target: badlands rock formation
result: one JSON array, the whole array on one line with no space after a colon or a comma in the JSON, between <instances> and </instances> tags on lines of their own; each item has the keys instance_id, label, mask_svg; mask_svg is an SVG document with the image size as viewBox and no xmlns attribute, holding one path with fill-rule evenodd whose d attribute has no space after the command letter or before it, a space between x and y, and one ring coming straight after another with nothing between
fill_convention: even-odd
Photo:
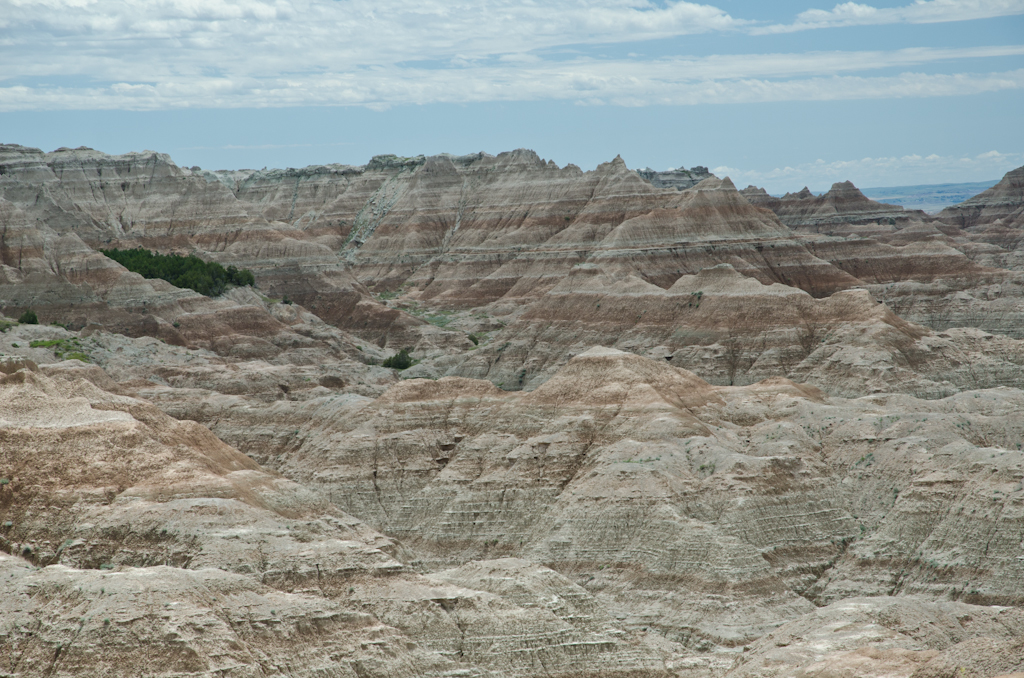
<instances>
[{"instance_id":1,"label":"badlands rock formation","mask_svg":"<svg viewBox=\"0 0 1024 678\"><path fill-rule=\"evenodd\" d=\"M842 291L818 300L801 290L780 284L764 285L724 264L681 278L666 290L631 275L616 275L595 264L576 266L563 280L496 336L491 343L447 372L491 380L503 386L533 389L571 356L596 344L611 346L685 365L712 382L726 384L749 383L773 376L788 376L814 382L834 394L854 395L894 389L931 397L985 385L1019 385L1024 348L1021 341L965 329L936 333L904 321L863 289ZM439 360L433 363L441 367L451 361Z\"/></svg>"},{"instance_id":2,"label":"badlands rock formation","mask_svg":"<svg viewBox=\"0 0 1024 678\"><path fill-rule=\"evenodd\" d=\"M833 184L828 192L819 196L812 194L806 186L798 193L787 193L781 198L775 198L762 189L750 185L741 192L751 203L772 210L789 227L800 230L810 230L816 232L842 224L862 224L915 217L926 217L922 211L906 211L900 206L876 202L866 198L850 181Z\"/></svg>"},{"instance_id":3,"label":"badlands rock formation","mask_svg":"<svg viewBox=\"0 0 1024 678\"><path fill-rule=\"evenodd\" d=\"M4 363L0 391L4 480L0 496L0 585L5 605L0 620L0 659L10 675L256 675L468 675L534 675L540 666L557 676L584 670L596 675L664 675L664 661L656 650L600 612L587 593L544 567L524 562L480 564L476 570L441 572L434 578L418 575L397 559L404 549L308 489L265 470L194 422L177 422L147 403L101 390L103 371L60 364L45 370L23 359ZM508 593L486 581L473 588L482 566L511 586ZM550 595L566 597L564 605L548 606Z\"/></svg>"},{"instance_id":4,"label":"badlands rock formation","mask_svg":"<svg viewBox=\"0 0 1024 678\"><path fill-rule=\"evenodd\" d=\"M404 158L378 155L368 165L225 171L180 168L153 151L112 157L89 149L41 150L0 146L0 614L0 672L5 675L590 676L989 676L1024 671L1024 426L1024 252L1020 247L1021 169L976 198L935 217L869 201L848 181L817 197L807 191L776 198L705 171L633 172L620 157L589 172L544 161L532 152ZM96 251L110 245L189 254L253 270L257 285L210 298L131 273ZM417 362L404 372L380 364L404 347ZM31 307L43 325L14 321Z\"/></svg>"},{"instance_id":5,"label":"badlands rock formation","mask_svg":"<svg viewBox=\"0 0 1024 678\"><path fill-rule=\"evenodd\" d=\"M97 245L147 246L166 251L184 251L254 270L262 293L276 300L286 296L328 322L390 352L417 345L425 355L456 354L469 348L465 335L428 326L408 312L488 307L488 315L512 313L552 288L574 264L599 262L667 289L681 276L724 262L765 284L782 283L821 297L852 287L864 287L910 320L938 330L964 326L1020 336L1021 289L1019 257L1003 235L996 244L923 214L866 200L851 184L837 184L827 195L783 198L775 213L756 208L759 196L709 176L700 186L682 192L655 188L618 159L588 172L543 161L531 152L405 158L381 155L363 167L332 165L293 170L215 172L177 168L166 155L148 153L108 156L85 148L48 153L7 145L0 151L0 219L4 221L2 298L8 313L31 305L44 312L44 320L75 324L91 316L68 307L91 308L95 321L122 332L167 338L180 310L158 297L111 294L119 268L88 257ZM384 306L369 291L402 299ZM114 312L105 323L100 309Z\"/></svg>"},{"instance_id":6,"label":"badlands rock formation","mask_svg":"<svg viewBox=\"0 0 1024 678\"><path fill-rule=\"evenodd\" d=\"M956 225L964 229L976 229L980 227L1002 227L1008 229L1021 226L1024 213L1021 202L1024 195L1024 168L1019 168L1006 174L997 185L960 204L946 209L938 215L942 221Z\"/></svg>"},{"instance_id":7,"label":"badlands rock formation","mask_svg":"<svg viewBox=\"0 0 1024 678\"><path fill-rule=\"evenodd\" d=\"M751 203L770 209L789 227L807 234L811 252L858 278L871 293L903 317L940 331L955 327L973 327L1021 338L1020 322L1021 257L1019 229L1004 228L1002 223L1015 224L1014 205L1021 205L1020 169L1009 173L999 185L965 203L963 209L950 208L934 218L919 211L905 211L900 207L870 201L848 182L834 185L828 193L815 197L807 189L777 199L752 186L741 192ZM977 228L968 227L965 214L975 221L984 210L986 215Z\"/></svg>"},{"instance_id":8,"label":"badlands rock formation","mask_svg":"<svg viewBox=\"0 0 1024 678\"><path fill-rule=\"evenodd\" d=\"M112 157L87 149L62 149L49 154L18 146L0 146L0 220L2 224L0 294L3 309L33 307L42 319L80 327L89 321L132 336L147 335L183 344L191 338L174 331L178 323L193 321L205 341L239 343L238 334L257 341L279 333L272 318L246 302L214 305L202 297L155 282L143 282L95 251L98 247L148 247L167 252L199 253L208 258L253 270L264 294L305 304L322 319L347 328L358 328L364 338L384 347L389 337L400 345L417 344L425 334L427 344L463 343L461 338L447 336L412 316L380 306L350 275L327 244L335 242L319 231L297 233L295 225L270 221L241 203L223 183L175 166L166 155L149 152Z\"/></svg>"},{"instance_id":9,"label":"badlands rock formation","mask_svg":"<svg viewBox=\"0 0 1024 678\"><path fill-rule=\"evenodd\" d=\"M657 188L663 188L670 187L679 190L685 190L691 188L707 178L715 176L709 172L707 167L701 166L696 166L688 170L682 167L673 170L657 171L648 168L637 170L637 174L648 181Z\"/></svg>"}]
</instances>

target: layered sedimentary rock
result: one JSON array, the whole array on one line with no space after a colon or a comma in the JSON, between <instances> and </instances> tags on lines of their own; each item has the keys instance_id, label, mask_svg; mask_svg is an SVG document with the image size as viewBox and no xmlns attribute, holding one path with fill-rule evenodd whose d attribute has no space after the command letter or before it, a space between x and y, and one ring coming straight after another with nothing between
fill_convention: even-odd
<instances>
[{"instance_id":1,"label":"layered sedimentary rock","mask_svg":"<svg viewBox=\"0 0 1024 678\"><path fill-rule=\"evenodd\" d=\"M576 582L628 626L652 629L675 644L675 655L747 645L784 620L817 615L807 601L832 605L854 596L910 596L936 615L935 602L952 598L970 604L1019 606L1021 495L1024 458L1016 448L1022 393L1015 389L969 392L935 402L891 395L851 400L826 398L818 389L776 379L745 387L714 387L665 361L596 347L578 356L532 393L506 393L485 382L458 378L406 381L374 401L323 402L292 448L262 461L328 496L418 553L425 568L462 567L479 559L512 556L543 564ZM976 634L970 631L935 649L943 649ZM997 637L1020 639L1016 630Z\"/></svg>"},{"instance_id":2,"label":"layered sedimentary rock","mask_svg":"<svg viewBox=\"0 0 1024 678\"><path fill-rule=\"evenodd\" d=\"M167 308L159 293L169 291L167 285L151 293L131 279L132 299L110 294L109 288L126 271L93 250L102 247L145 247L164 252L196 253L223 264L252 269L264 294L305 304L321 318L360 334L383 347L389 339L400 346L417 344L425 334L443 335L412 316L382 306L347 272L332 248L336 240L319 231L305 233L299 224L271 221L236 197L223 181L174 165L167 155L149 152L110 156L88 149L61 149L47 155L36 149L8 145L0 147L0 217L3 233L0 250L5 280L0 278L0 300L6 310L29 307L41 310L46 318L70 324L92 316L115 323L112 329L163 338L175 334L164 327L154 331L153 324L174 324L178 308ZM226 313L253 315L251 309ZM175 293L196 303L194 295ZM217 316L226 316L222 303Z\"/></svg>"},{"instance_id":3,"label":"layered sedimentary rock","mask_svg":"<svg viewBox=\"0 0 1024 678\"><path fill-rule=\"evenodd\" d=\"M498 675L579 674L760 675L760 662L806 669L842 666L861 671L944 666L966 654L978 669L1011 667L1002 656L1020 643L1019 620L982 605L1018 605L1021 454L1016 448L1022 394L1016 389L970 392L935 402L890 395L854 400L830 399L816 388L777 379L746 387L714 387L670 363L605 348L580 355L533 392L505 393L487 382L455 378L400 382L379 399L323 396L305 401L310 417L287 448L262 460L302 485L269 474L195 424L175 422L141 401L109 394L102 371L65 362L40 369L25 361L6 364L0 411L4 425L4 523L5 569L7 649L29 674L47 656L60 673L111 672L101 655L127 667L154 650L146 638L181 633L215 610L228 624L180 641L188 663L169 652L150 667L204 672L260 664L296 675L333 670L364 675L438 674L469 667ZM921 636L916 618L950 620L942 636ZM830 625L846 630L824 644L813 635ZM304 628L316 631L293 655ZM402 560L434 574L413 575ZM34 575L22 562L48 566Z\"/></svg>"},{"instance_id":4,"label":"layered sedimentary rock","mask_svg":"<svg viewBox=\"0 0 1024 678\"><path fill-rule=\"evenodd\" d=\"M72 234L88 246L140 244L165 251L193 251L226 264L252 268L265 295L291 298L327 321L389 350L422 344L424 352L454 352L468 348L464 335L439 333L405 312L376 303L366 287L435 308L471 308L491 304L490 312L507 313L546 292L575 264L600 260L667 289L679 277L724 262L764 283L781 282L821 296L859 285L917 286L916 297L928 300L911 318L939 330L964 324L1002 333L1012 331L1020 314L1016 281L993 273L994 268L1017 268L1010 254L942 222L907 240L908 231L927 223L928 216L868 200L847 181L817 198L806 191L777 200L752 187L741 193L708 175L703 184L680 192L654 187L618 160L588 172L543 161L532 152L406 158L378 156L365 166L325 165L301 169L218 172L178 168L164 155L149 153L109 156L87 149L62 149L49 155L24 147L4 146L0 186L8 225L45 223L58 239ZM26 246L6 243L5 277L20 281ZM950 266L932 251L900 251L877 246L919 247L935 241L962 253ZM963 312L957 294L964 292L981 308L997 294L1001 300L980 314ZM795 237L758 206L769 208L786 224L802 233L823 232L834 236L808 240ZM899 288L887 296L896 300L910 296Z\"/></svg>"},{"instance_id":5,"label":"layered sedimentary rock","mask_svg":"<svg viewBox=\"0 0 1024 678\"><path fill-rule=\"evenodd\" d=\"M656 651L616 624L588 594L548 569L528 563L481 563L476 570L441 573L434 579L412 573L400 560L403 548L294 482L268 472L194 422L177 422L147 403L106 392L95 384L104 377L60 364L43 371L27 360L3 362L0 389L4 481L0 490L0 584L5 604L0 620L0 652L13 675L137 675L141 669L152 675L215 675L219 673L358 676L435 675L534 675L540 666L551 675L664 675L664 662ZM492 580L479 582L481 568L504 575L508 592ZM544 604L550 594L565 596L568 604L552 607Z\"/></svg>"},{"instance_id":6,"label":"layered sedimentary rock","mask_svg":"<svg viewBox=\"0 0 1024 678\"><path fill-rule=\"evenodd\" d=\"M705 179L714 177L705 166L695 166L688 170L683 167L662 171L656 171L649 168L637 170L637 174L648 181L657 188L674 188L679 191L691 188Z\"/></svg>"},{"instance_id":7,"label":"layered sedimentary rock","mask_svg":"<svg viewBox=\"0 0 1024 678\"><path fill-rule=\"evenodd\" d=\"M893 223L898 219L927 217L922 211L907 211L901 206L876 202L866 197L849 181L833 184L829 191L816 197L807 187L796 193L787 193L781 198L775 198L762 189L750 185L741 192L751 203L771 210L788 226L795 229L823 232L842 224L858 224L882 221Z\"/></svg>"},{"instance_id":8,"label":"layered sedimentary rock","mask_svg":"<svg viewBox=\"0 0 1024 678\"><path fill-rule=\"evenodd\" d=\"M937 217L942 221L966 229L974 229L978 227L1001 227L1009 229L1020 228L1024 222L1024 166L1008 173L995 186L973 197L958 205L944 209Z\"/></svg>"},{"instance_id":9,"label":"layered sedimentary rock","mask_svg":"<svg viewBox=\"0 0 1024 678\"><path fill-rule=\"evenodd\" d=\"M0 189L13 206L38 214L50 210L61 215L46 221L58 236L72 232L87 244L141 245L166 250L194 249L221 262L251 268L269 295L288 296L333 322L349 315L358 301L335 252L340 250L359 279L385 289L414 286L424 300L442 296L474 305L545 289L559 268L582 261L595 250L618 250L613 256L634 256L685 244L688 225L711 209L719 223L697 240L704 241L721 228L726 239L783 236L776 221L728 196L732 185L709 183L701 198L653 188L618 160L586 173L571 165L561 169L527 151L488 155L407 159L379 158L361 168L338 166L219 175L178 168L158 153L107 156L87 149L43 154L30 148L5 147L3 180ZM846 279L816 261L797 245L788 244L797 262L775 262L785 269L817 269L789 275L801 283L832 291ZM698 270L708 259L680 268L686 260L679 250L657 278ZM775 280L779 275L752 253L741 253L762 278ZM654 227L654 231L633 242L629 231ZM635 217L646 219L623 230L617 227ZM726 189L722 196L711 197L718 187ZM359 331L358 320L345 325ZM611 242L601 242L618 228ZM715 264L729 251L711 258ZM685 210L677 216L663 210Z\"/></svg>"},{"instance_id":10,"label":"layered sedimentary rock","mask_svg":"<svg viewBox=\"0 0 1024 678\"><path fill-rule=\"evenodd\" d=\"M871 293L905 318L940 331L955 327L972 327L1021 338L1020 320L1024 311L1022 285L1018 229L1005 227L1002 222L1014 220L1007 216L1024 203L1019 190L1014 192L1016 170L1008 174L998 186L975 198L992 201L993 207L979 228L965 228L964 214L981 214L981 203L965 205L963 215L951 208L936 217L868 200L851 183L835 184L828 193L816 197L807 190L777 198L752 185L741 192L750 202L773 211L785 224L808 235L807 246L815 255L857 278Z\"/></svg>"},{"instance_id":11,"label":"layered sedimentary rock","mask_svg":"<svg viewBox=\"0 0 1024 678\"><path fill-rule=\"evenodd\" d=\"M287 594L260 584L252 578L215 569L191 570L165 566L119 569L115 571L79 570L60 565L37 569L21 559L0 553L0 585L6 608L0 620L0 655L10 676L137 676L142 670L148 675L256 675L271 673L299 676L390 676L443 674L451 664L414 647L395 629L384 625L370 615L312 594Z\"/></svg>"},{"instance_id":12,"label":"layered sedimentary rock","mask_svg":"<svg viewBox=\"0 0 1024 678\"><path fill-rule=\"evenodd\" d=\"M410 298L435 304L469 307L498 302L496 308L510 308L549 290L575 264L598 260L635 273L666 288L679 276L722 261L731 261L764 282L787 281L820 295L855 284L854 280L809 253L771 214L751 207L727 180L708 179L687 192L654 189L626 167L620 158L584 174L572 165L562 170L544 163L535 154L518 152L478 161L460 172L450 159L431 159L405 192L396 199L367 242L349 255L356 275L372 285L414 290ZM510 154L503 172L491 172L490 165L501 161ZM512 200L525 207L521 212L508 203Z\"/></svg>"},{"instance_id":13,"label":"layered sedimentary rock","mask_svg":"<svg viewBox=\"0 0 1024 678\"><path fill-rule=\"evenodd\" d=\"M822 300L783 284L764 285L724 264L679 278L667 291L631 275L614 274L595 264L576 266L567 277L480 348L463 359L442 358L417 368L415 373L437 377L446 374L488 379L508 389L535 389L571 357L597 343L667 360L718 384L746 384L775 375L814 382L833 394L852 395L896 389L931 397L950 394L958 389L1000 385L1018 385L1024 344L1017 340L961 330L938 333L904 321L863 289L842 291Z\"/></svg>"},{"instance_id":14,"label":"layered sedimentary rock","mask_svg":"<svg viewBox=\"0 0 1024 678\"><path fill-rule=\"evenodd\" d=\"M979 201L987 212L970 226L873 203L847 183L820 197L737 191L728 178L634 173L618 158L589 172L556 165L524 150L492 156L376 157L368 165L214 172L178 167L160 153L109 156L87 149L41 151L5 145L0 154L0 349L0 420L0 661L12 675L341 675L534 676L992 675L1021 670L1022 395L1022 286L1014 172ZM113 245L192 254L255 271L257 285L210 298L131 274L95 250ZM413 366L401 372L379 365L400 348L412 348ZM13 322L29 306L52 326Z\"/></svg>"},{"instance_id":15,"label":"layered sedimentary rock","mask_svg":"<svg viewBox=\"0 0 1024 678\"><path fill-rule=\"evenodd\" d=\"M318 561L322 576L333 578L361 559L360 568L399 567L384 552L374 553L368 547L393 548L388 541L332 508L293 482L264 472L248 457L231 448L196 423L175 421L148 403L110 393L97 387L87 370L60 364L42 371L31 362L6 363L0 419L4 427L3 550L24 557L39 565L64 564L80 568L163 565L199 568L231 564L233 571L254 572L253 552L266 551L259 571L264 580L280 577L308 580ZM328 540L312 551L288 534L282 520L298 521ZM222 538L241 523L249 526L229 539Z\"/></svg>"},{"instance_id":16,"label":"layered sedimentary rock","mask_svg":"<svg viewBox=\"0 0 1024 678\"><path fill-rule=\"evenodd\" d=\"M193 381L201 383L210 368L239 371L239 365L259 363L258 371L309 365L302 375L316 381L329 376L348 384L387 382L394 378L376 371L369 363L380 362L384 354L375 343L341 330L295 304L279 303L248 288L234 289L218 298L209 298L189 290L177 288L161 280L146 280L88 247L74 233L60 237L46 227L21 226L8 228L4 237L8 253L20 267L8 267L9 278L0 285L0 305L16 318L24 308L33 308L43 323L56 322L91 339L94 350L85 353L109 368L120 362L128 370L118 372L118 379L145 379L166 369L193 374ZM428 330L412 338L393 330L390 335L424 351L444 351L446 333L438 328L415 321ZM176 358L162 365L142 351L132 350L124 338L152 337L161 357L169 357L170 346L177 347ZM65 341L76 335L61 329L46 330L25 336L30 341ZM249 380L244 387L253 395L279 395L278 385L292 382L290 377L271 385L271 389L260 388L260 379ZM46 362L54 360L54 353L38 348L31 357ZM17 340L0 335L0 342L10 352ZM117 354L127 349L131 358L126 362ZM401 315L396 311L385 309L388 314Z\"/></svg>"},{"instance_id":17,"label":"layered sedimentary rock","mask_svg":"<svg viewBox=\"0 0 1024 678\"><path fill-rule=\"evenodd\" d=\"M734 678L773 675L882 677L899 675L917 678L934 678L959 675L976 677L1017 675L1024 666L1024 648L1021 644L1022 622L1019 609L989 608L950 602L928 603L916 597L853 598L818 609L812 614L784 625L752 645L729 675Z\"/></svg>"}]
</instances>

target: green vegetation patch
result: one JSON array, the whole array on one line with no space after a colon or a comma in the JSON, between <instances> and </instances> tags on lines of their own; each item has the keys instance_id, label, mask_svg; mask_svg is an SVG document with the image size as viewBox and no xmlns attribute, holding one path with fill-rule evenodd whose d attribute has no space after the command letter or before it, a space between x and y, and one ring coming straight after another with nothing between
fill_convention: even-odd
<instances>
[{"instance_id":1,"label":"green vegetation patch","mask_svg":"<svg viewBox=\"0 0 1024 678\"><path fill-rule=\"evenodd\" d=\"M38 318L36 313L32 309L28 309L19 317L18 322L22 324L38 324Z\"/></svg>"},{"instance_id":2,"label":"green vegetation patch","mask_svg":"<svg viewBox=\"0 0 1024 678\"><path fill-rule=\"evenodd\" d=\"M408 313L433 325L444 328L452 321L456 311L450 310L443 310L433 311L421 308L416 302L412 302L407 305L402 305L401 308Z\"/></svg>"},{"instance_id":3,"label":"green vegetation patch","mask_svg":"<svg viewBox=\"0 0 1024 678\"><path fill-rule=\"evenodd\" d=\"M84 352L84 348L81 344L80 340L76 338L69 339L37 340L30 342L30 348L49 348L53 350L55 357L64 360L78 360L86 363L91 362L90 357Z\"/></svg>"},{"instance_id":4,"label":"green vegetation patch","mask_svg":"<svg viewBox=\"0 0 1024 678\"><path fill-rule=\"evenodd\" d=\"M252 272L246 269L240 270L233 266L223 267L215 262L206 262L194 255L187 256L158 254L142 248L122 250L116 248L99 251L129 270L139 274L148 279L162 279L177 287L191 289L205 296L218 296L227 290L229 286L253 286L255 282Z\"/></svg>"},{"instance_id":5,"label":"green vegetation patch","mask_svg":"<svg viewBox=\"0 0 1024 678\"><path fill-rule=\"evenodd\" d=\"M443 311L438 314L423 316L423 319L429 323L438 327L445 328L450 323L452 319L450 316L451 312Z\"/></svg>"},{"instance_id":6,"label":"green vegetation patch","mask_svg":"<svg viewBox=\"0 0 1024 678\"><path fill-rule=\"evenodd\" d=\"M383 367L391 368L399 370L403 370L410 367L415 363L411 357L408 349L402 349L395 355L385 359L382 364Z\"/></svg>"}]
</instances>

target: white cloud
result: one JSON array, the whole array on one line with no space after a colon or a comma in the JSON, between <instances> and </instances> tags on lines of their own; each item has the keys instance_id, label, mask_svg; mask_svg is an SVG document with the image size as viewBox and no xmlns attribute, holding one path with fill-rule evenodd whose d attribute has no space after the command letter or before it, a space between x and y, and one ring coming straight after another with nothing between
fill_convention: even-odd
<instances>
[{"instance_id":1,"label":"white cloud","mask_svg":"<svg viewBox=\"0 0 1024 678\"><path fill-rule=\"evenodd\" d=\"M826 162L820 161L765 170L747 170L725 166L713 168L712 172L721 177L728 176L740 187L751 184L763 187L775 194L799 190L806 185L817 191L827 190L831 183L849 180L859 187L913 185L975 181L977 177L997 179L1007 172L1024 164L1024 153L1004 153L994 150L971 156L943 156L933 153L923 157L919 154Z\"/></svg>"},{"instance_id":2,"label":"white cloud","mask_svg":"<svg viewBox=\"0 0 1024 678\"><path fill-rule=\"evenodd\" d=\"M633 59L603 60L581 58L565 61L529 61L509 65L500 60L464 62L459 68L387 65L333 72L209 75L146 74L147 64L134 65L134 78L89 86L0 86L0 110L77 109L125 109L146 110L187 107L251 107L317 105L359 105L383 108L391 105L526 100L568 100L590 105L611 104L626 106L840 100L967 95L1024 88L1024 70L989 73L926 74L911 71L887 76L848 75L844 73L907 67L980 57L1024 55L1023 46L790 54L722 55L700 58L667 58L639 63Z\"/></svg>"},{"instance_id":3,"label":"white cloud","mask_svg":"<svg viewBox=\"0 0 1024 678\"><path fill-rule=\"evenodd\" d=\"M127 64L122 58L127 52L154 63L162 62L183 73L209 65L212 56L219 66L260 74L284 61L295 69L393 63L405 60L448 59L455 55L470 59L569 45L637 41L739 28L750 22L737 21L715 6L673 1L663 7L647 0L592 0L586 3L564 0L530 3L513 0L421 0L415 4L402 0L13 0L0 0L0 28L5 28L4 48L15 61L5 72L8 77L17 72L17 63L50 64L53 74L73 60L79 66L70 72L87 72L93 76L114 78Z\"/></svg>"},{"instance_id":4,"label":"white cloud","mask_svg":"<svg viewBox=\"0 0 1024 678\"><path fill-rule=\"evenodd\" d=\"M56 109L159 109L193 107L250 107L324 105L359 105L379 109L401 104L522 100L568 100L586 104L649 105L967 95L1022 87L1022 71L975 73L961 63L969 59L1024 56L1024 45L780 54L752 54L657 58L580 58L582 45L632 43L713 31L747 31L754 25L712 6L689 2L642 0L551 0L542 3L517 0L255 0L0 0L0 111ZM1024 7L1024 0L929 0L892 11L849 2L829 12L807 11L797 21L830 25L888 17L958 16ZM926 73L912 72L925 64L962 62ZM870 70L889 69L884 76L872 76Z\"/></svg>"},{"instance_id":5,"label":"white cloud","mask_svg":"<svg viewBox=\"0 0 1024 678\"><path fill-rule=\"evenodd\" d=\"M1024 0L916 0L913 4L895 8L880 8L855 2L838 3L832 10L811 9L801 13L793 24L751 28L753 34L780 33L823 28L904 23L934 23L960 21L1024 14Z\"/></svg>"}]
</instances>

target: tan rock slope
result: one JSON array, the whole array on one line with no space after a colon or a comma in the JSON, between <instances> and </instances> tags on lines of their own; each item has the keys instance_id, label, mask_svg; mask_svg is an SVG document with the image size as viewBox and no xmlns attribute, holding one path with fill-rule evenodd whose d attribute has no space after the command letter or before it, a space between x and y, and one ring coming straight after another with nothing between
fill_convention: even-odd
<instances>
[{"instance_id":1,"label":"tan rock slope","mask_svg":"<svg viewBox=\"0 0 1024 678\"><path fill-rule=\"evenodd\" d=\"M589 594L545 568L528 563L479 563L493 572L504 572L510 588L506 596L495 583L471 589L478 571L442 573L436 580L415 574L397 559L404 549L295 483L268 472L194 422L176 422L145 402L110 394L62 363L42 373L31 361L4 362L0 388L0 426L3 482L0 491L0 583L5 607L0 619L0 657L12 675L203 675L282 673L288 675L533 675L541 664L550 675L664 675L664 662L657 652L603 614ZM551 594L567 596L568 605L551 607L541 603Z\"/></svg>"},{"instance_id":2,"label":"tan rock slope","mask_svg":"<svg viewBox=\"0 0 1024 678\"><path fill-rule=\"evenodd\" d=\"M596 347L579 355L533 392L507 394L482 381L453 378L404 381L375 401L323 403L290 450L264 462L327 496L416 552L426 568L462 567L481 559L512 556L540 563L573 580L631 628L645 628L672 642L673 662L691 661L708 671L731 666L729 648L741 649L786 620L814 618L816 604L843 618L845 600L858 596L907 597L937 615L940 601L1020 607L1022 492L1024 457L1016 446L1023 432L1017 419L1024 397L1016 388L973 392L933 401L890 395L848 400L827 398L817 389L777 379L741 388L714 387L666 362ZM1019 631L957 629L948 639L929 646L911 632L905 650L944 650L977 634L1019 640ZM835 646L826 654L876 647L871 634ZM810 652L794 668L819 660Z\"/></svg>"}]
</instances>

